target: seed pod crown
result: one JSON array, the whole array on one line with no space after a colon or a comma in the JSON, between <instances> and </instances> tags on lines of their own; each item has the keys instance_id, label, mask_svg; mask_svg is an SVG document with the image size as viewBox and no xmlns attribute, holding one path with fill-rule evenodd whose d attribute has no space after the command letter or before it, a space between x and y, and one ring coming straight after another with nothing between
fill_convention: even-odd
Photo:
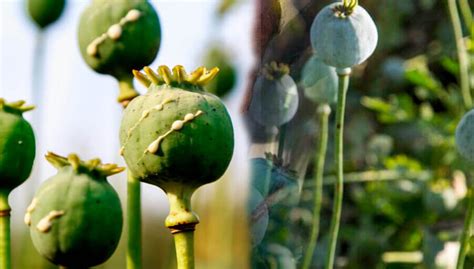
<instances>
[{"instance_id":1,"label":"seed pod crown","mask_svg":"<svg viewBox=\"0 0 474 269\"><path fill-rule=\"evenodd\" d=\"M32 105L26 105L26 101L21 100L14 102L8 103L5 99L1 98L0 99L0 110L4 110L3 111L21 115L25 112L33 110L36 107Z\"/></svg>"},{"instance_id":2,"label":"seed pod crown","mask_svg":"<svg viewBox=\"0 0 474 269\"><path fill-rule=\"evenodd\" d=\"M144 86L149 87L153 85L159 86L160 85L166 85L176 87L181 87L189 89L195 88L200 89L212 80L219 73L219 68L215 67L209 70L204 67L200 67L188 75L183 66L179 65L175 66L171 72L170 67L163 65L157 68L157 73L149 67L145 67L144 70L145 74L142 73L136 70L132 70L134 75Z\"/></svg>"},{"instance_id":3,"label":"seed pod crown","mask_svg":"<svg viewBox=\"0 0 474 269\"><path fill-rule=\"evenodd\" d=\"M70 154L67 158L56 154L52 152L48 152L45 157L52 165L58 169L65 168L63 167L71 166L76 173L89 173L98 175L102 177L107 177L121 172L126 168L120 167L115 164L103 164L100 159L97 158L86 161L80 159L77 154Z\"/></svg>"}]
</instances>

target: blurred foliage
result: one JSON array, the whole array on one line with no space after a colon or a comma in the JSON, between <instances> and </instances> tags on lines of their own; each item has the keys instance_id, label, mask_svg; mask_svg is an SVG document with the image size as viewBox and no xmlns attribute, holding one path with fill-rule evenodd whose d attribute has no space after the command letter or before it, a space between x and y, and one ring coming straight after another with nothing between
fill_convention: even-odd
<instances>
[{"instance_id":1,"label":"blurred foliage","mask_svg":"<svg viewBox=\"0 0 474 269\"><path fill-rule=\"evenodd\" d=\"M366 0L361 3L373 16L378 25L380 37L376 54L367 64L356 69L349 94L349 109L346 137L346 172L372 169L387 169L401 171L414 171L431 170L433 177L427 181L409 181L399 177L396 181L360 183L346 185L343 221L339 246L339 264L345 268L451 268L456 259L457 251L451 252L450 261L441 259L451 242L459 240L466 208L465 199L466 178L462 171L466 172L470 181L471 168L456 152L453 135L458 122L464 113L458 80L459 68L453 34L445 1L433 0L405 1L388 0L384 1ZM422 253L422 260L398 262L386 260L384 254L390 252L410 253L417 251ZM324 188L325 210L322 219L329 219L331 212L332 188ZM311 208L312 194L302 195L301 207ZM474 260L472 247L465 267L472 268ZM323 263L315 258L315 268ZM472 49L470 53L472 67L474 56ZM323 233L328 224L323 222ZM469 79L474 82L474 72ZM311 188L303 190L311 194ZM330 161L327 172L332 169ZM466 27L465 36L469 35Z\"/></svg>"},{"instance_id":2,"label":"blurred foliage","mask_svg":"<svg viewBox=\"0 0 474 269\"><path fill-rule=\"evenodd\" d=\"M340 240L338 244L337 268L453 268L457 254L457 242L460 236L466 209L466 187L472 179L472 167L458 155L454 143L454 132L458 122L465 112L459 84L459 67L453 31L447 7L447 1L434 0L401 1L395 0L365 0L360 2L369 12L377 23L380 38L375 54L368 62L354 69L348 96L348 104L345 134L345 172L350 173L377 170L399 171L401 175L387 181L379 181L375 178L367 182L346 184ZM253 249L253 268L292 268L301 266L301 249L306 247L310 232L313 197L311 165L306 171L297 171L299 176L308 171L298 206L281 202L288 207L279 217L270 217L267 232L261 244ZM318 1L288 0L283 2L297 13L292 19L282 18L286 23L268 46L264 57L291 64L293 77L298 81L300 68L307 57L307 40L297 31L306 31L316 11L331 1ZM333 187L324 187L321 230L312 268L322 268L332 207ZM316 105L304 99L293 122L314 122ZM474 66L474 43L468 26L464 30L472 71ZM404 172L417 172L430 171L429 181L404 178ZM333 174L332 148L330 145L325 169L328 176ZM474 238L465 266L471 269L474 265ZM279 210L276 205L268 205L270 216ZM297 135L287 134L287 139L298 140ZM474 84L474 72L470 72L470 81ZM281 225L279 229L271 230L272 225ZM301 150L299 154L311 154ZM474 1L469 1L472 8Z\"/></svg>"}]
</instances>

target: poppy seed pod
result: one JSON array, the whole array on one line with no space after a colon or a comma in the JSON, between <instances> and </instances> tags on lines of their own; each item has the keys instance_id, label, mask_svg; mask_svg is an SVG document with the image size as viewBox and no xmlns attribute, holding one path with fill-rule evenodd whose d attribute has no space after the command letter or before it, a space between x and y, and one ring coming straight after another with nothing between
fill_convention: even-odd
<instances>
[{"instance_id":1,"label":"poppy seed pod","mask_svg":"<svg viewBox=\"0 0 474 269\"><path fill-rule=\"evenodd\" d=\"M27 106L24 101L20 101L12 103L7 103L4 99L0 98L0 188L9 192L24 182L30 175L33 165L35 154L35 140L34 133L30 124L23 118L22 114L27 111L32 110L35 106Z\"/></svg>"},{"instance_id":2,"label":"poppy seed pod","mask_svg":"<svg viewBox=\"0 0 474 269\"><path fill-rule=\"evenodd\" d=\"M27 8L30 18L35 22L37 26L41 28L45 28L56 21L61 15L64 9L66 0L27 0Z\"/></svg>"},{"instance_id":3,"label":"poppy seed pod","mask_svg":"<svg viewBox=\"0 0 474 269\"><path fill-rule=\"evenodd\" d=\"M337 101L338 77L335 68L327 65L323 62L316 56L312 56L306 63L302 71L302 79L301 83L304 89L304 93L307 98L316 103L323 103L332 104Z\"/></svg>"},{"instance_id":4,"label":"poppy seed pod","mask_svg":"<svg viewBox=\"0 0 474 269\"><path fill-rule=\"evenodd\" d=\"M48 152L46 159L58 169L58 173L44 182L36 193L26 212L24 220L26 224L30 226L31 237L34 245L40 254L55 264L70 267L91 267L105 262L114 252L119 241L123 225L121 204L118 195L107 181L106 177L123 171L123 169L113 164L102 164L98 158L85 162L80 160L74 153L65 158Z\"/></svg>"},{"instance_id":5,"label":"poppy seed pod","mask_svg":"<svg viewBox=\"0 0 474 269\"><path fill-rule=\"evenodd\" d=\"M132 78L130 70L140 68L152 62L155 58L160 47L161 37L161 28L158 15L152 5L147 0L116 0L112 1L98 0L94 0L84 11L81 16L78 33L78 37L81 54L86 63L94 70L99 73L112 75L120 81L126 80ZM134 90L119 96L119 101L129 100L138 95Z\"/></svg>"},{"instance_id":6,"label":"poppy seed pod","mask_svg":"<svg viewBox=\"0 0 474 269\"><path fill-rule=\"evenodd\" d=\"M120 130L121 153L133 175L140 180L158 186L167 191L178 185L193 189L216 180L224 173L232 157L234 144L233 126L229 115L224 105L218 97L203 91L203 86L211 80L218 72L217 68L208 71L204 68L199 68L191 74L187 74L182 66L176 66L172 72L167 66L160 66L157 73L147 67L145 69L146 75L136 71L135 76L149 88L147 93L132 100L124 112Z\"/></svg>"},{"instance_id":7,"label":"poppy seed pod","mask_svg":"<svg viewBox=\"0 0 474 269\"><path fill-rule=\"evenodd\" d=\"M295 115L298 108L299 98L296 84L293 79L289 74L289 67L284 64L277 64L276 62L272 62L264 67L255 82L253 89L253 93L249 108L249 113L256 122L264 126L276 126L278 127L290 121Z\"/></svg>"},{"instance_id":8,"label":"poppy seed pod","mask_svg":"<svg viewBox=\"0 0 474 269\"><path fill-rule=\"evenodd\" d=\"M348 6L340 2L331 4L323 8L315 18L310 30L311 38L311 42L313 47L322 61L331 66L338 68L350 68L363 62L372 55L376 47L378 39L377 29L375 23L365 9L358 5L352 0Z\"/></svg>"},{"instance_id":9,"label":"poppy seed pod","mask_svg":"<svg viewBox=\"0 0 474 269\"><path fill-rule=\"evenodd\" d=\"M237 73L236 69L227 53L221 49L216 47L211 49L206 56L205 61L206 65L211 66L217 66L219 69L219 75L214 79L205 87L206 91L207 91L219 97L224 97L229 94L236 85L237 77Z\"/></svg>"}]
</instances>

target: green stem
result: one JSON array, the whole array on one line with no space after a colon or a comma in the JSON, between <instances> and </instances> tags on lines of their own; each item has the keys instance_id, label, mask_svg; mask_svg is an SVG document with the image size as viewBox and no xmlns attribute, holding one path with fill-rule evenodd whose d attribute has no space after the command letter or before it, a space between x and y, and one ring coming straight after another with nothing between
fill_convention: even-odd
<instances>
[{"instance_id":1,"label":"green stem","mask_svg":"<svg viewBox=\"0 0 474 269\"><path fill-rule=\"evenodd\" d=\"M318 109L318 113L320 116L320 123L319 146L315 160L314 169L314 192L315 194L313 212L312 229L309 243L305 254L302 269L309 269L311 265L313 255L316 247L320 224L320 215L322 199L324 166L327 148L328 136L328 123L331 110L329 104L324 104Z\"/></svg>"},{"instance_id":2,"label":"green stem","mask_svg":"<svg viewBox=\"0 0 474 269\"><path fill-rule=\"evenodd\" d=\"M459 0L460 9L465 23L469 30L471 34L471 38L474 35L473 30L473 15L468 1L466 0Z\"/></svg>"},{"instance_id":3,"label":"green stem","mask_svg":"<svg viewBox=\"0 0 474 269\"><path fill-rule=\"evenodd\" d=\"M329 269L333 268L338 237L342 209L343 197L343 186L344 182L343 177L343 141L344 119L346 100L346 94L348 89L351 69L347 68L348 69L338 69L339 84L335 128L335 163L337 171L337 179L335 186L333 213L330 226L329 243L325 268Z\"/></svg>"},{"instance_id":4,"label":"green stem","mask_svg":"<svg viewBox=\"0 0 474 269\"><path fill-rule=\"evenodd\" d=\"M9 205L8 200L9 191L1 190L0 193L0 268L7 269L11 269L11 250L10 229L10 210L11 210Z\"/></svg>"},{"instance_id":5,"label":"green stem","mask_svg":"<svg viewBox=\"0 0 474 269\"><path fill-rule=\"evenodd\" d=\"M134 177L130 171L128 171L127 190L127 217L128 231L127 254L127 269L138 269L142 268L142 264L141 233L141 192L140 181Z\"/></svg>"},{"instance_id":6,"label":"green stem","mask_svg":"<svg viewBox=\"0 0 474 269\"><path fill-rule=\"evenodd\" d=\"M177 265L177 269L194 269L194 233L195 227L199 222L197 215L191 210L191 198L194 192L195 188L190 188L181 184L170 184L164 188L168 197L170 205L170 211L165 221L165 226L169 228L174 237L175 247L176 251Z\"/></svg>"},{"instance_id":7,"label":"green stem","mask_svg":"<svg viewBox=\"0 0 474 269\"><path fill-rule=\"evenodd\" d=\"M460 74L460 83L461 91L464 103L466 109L470 109L472 106L472 98L470 90L469 79L469 74L468 57L465 45L463 38L461 22L458 9L456 4L456 0L448 0L448 4L451 21L453 28L457 50L458 59L459 63Z\"/></svg>"},{"instance_id":8,"label":"green stem","mask_svg":"<svg viewBox=\"0 0 474 269\"><path fill-rule=\"evenodd\" d=\"M36 106L41 112L43 109L42 105L43 89L43 74L44 52L44 32L41 30L37 32L34 50L32 70L32 85L31 92L32 104ZM39 128L41 125L41 113L37 112L33 114L33 122L36 128Z\"/></svg>"},{"instance_id":9,"label":"green stem","mask_svg":"<svg viewBox=\"0 0 474 269\"><path fill-rule=\"evenodd\" d=\"M287 129L287 124L285 124L280 127L279 134L278 151L277 155L278 159L282 160L283 158L285 141Z\"/></svg>"},{"instance_id":10,"label":"green stem","mask_svg":"<svg viewBox=\"0 0 474 269\"><path fill-rule=\"evenodd\" d=\"M177 269L194 269L194 263L195 265L194 258L194 231L188 231L184 232L174 233L174 238L177 260Z\"/></svg>"},{"instance_id":11,"label":"green stem","mask_svg":"<svg viewBox=\"0 0 474 269\"><path fill-rule=\"evenodd\" d=\"M119 95L117 101L123 105L125 108L131 100L139 95L139 93L134 89L133 84L133 75L130 74L122 77L118 80L119 82Z\"/></svg>"},{"instance_id":12,"label":"green stem","mask_svg":"<svg viewBox=\"0 0 474 269\"><path fill-rule=\"evenodd\" d=\"M474 199L474 191L472 187L469 189L468 196L468 209L460 241L460 245L461 245L458 257L456 269L464 269L464 263L469 242L471 235L471 227L473 223Z\"/></svg>"}]
</instances>

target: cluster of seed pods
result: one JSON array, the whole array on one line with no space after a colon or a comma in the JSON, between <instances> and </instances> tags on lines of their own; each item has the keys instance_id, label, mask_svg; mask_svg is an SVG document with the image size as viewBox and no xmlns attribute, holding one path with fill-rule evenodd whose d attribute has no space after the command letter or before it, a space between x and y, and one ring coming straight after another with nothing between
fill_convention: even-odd
<instances>
[{"instance_id":1,"label":"cluster of seed pods","mask_svg":"<svg viewBox=\"0 0 474 269\"><path fill-rule=\"evenodd\" d=\"M79 31L80 50L85 61L97 72L114 76L119 81L121 90L118 100L125 106L120 132L120 151L133 178L162 188L170 199L170 213L165 222L175 236L177 252L186 254L178 258L178 268L193 268L194 260L191 247L193 240L192 234L199 219L192 210L190 199L197 188L220 178L229 165L233 153L234 137L231 119L221 100L203 89L216 75L219 69L200 68L189 74L180 65L172 69L161 65L156 71L146 66L143 72L135 70L150 64L158 52L161 39L161 31L158 15L147 1L119 1L118 8L122 11L109 15L110 3L106 1L94 1L82 15ZM319 105L318 113L326 123L331 112L331 105L336 104L335 133L335 162L337 170L337 182L335 189L334 215L331 224L326 268L333 268L341 212L343 188L342 150L345 104L351 69L367 60L374 52L378 39L377 28L367 11L354 0L345 0L324 7L315 18L310 31L310 40L315 53L304 63L299 84L295 82L287 65L273 61L263 64L252 86L252 95L246 107L251 122L265 129L276 128L280 137L284 135L284 128L297 114L299 101L298 86L304 88L304 96ZM122 227L122 213L117 195L106 181L106 177L123 170L114 165L104 165L98 160L82 161L75 155L64 157L49 153L46 158L60 171L40 188L25 215L25 223L30 226L33 240L39 251L50 260L61 265L95 266L106 260L115 250ZM34 138L31 129L21 116L22 112L32 109L21 102L9 103L0 98L0 121L9 127L2 135L0 151L29 153L18 159L25 160L18 164L12 159L0 158L0 172L3 181L2 189L8 193L27 178L31 170L34 149L24 151L24 147L34 148ZM276 161L260 158L255 163L254 178L264 179L252 185L248 209L256 219L251 229L253 246L258 245L263 240L268 223L269 209L266 198L272 192L270 180L287 181L288 171L274 165L282 154L277 154ZM470 161L474 161L473 135L474 115L471 110L461 121L456 131L456 141L460 154ZM84 237L80 229L68 230L68 222L84 222L84 228L99 216L112 211L99 227L114 225L113 231L97 230L101 237ZM59 16L56 11L45 17L37 15L35 4L30 4L30 13L40 27L45 27ZM71 201L64 201L54 195L69 189L71 184L78 184L75 194L70 196ZM140 97L131 85L132 75L147 87L147 92ZM105 253L93 255L80 245L95 244L99 246L101 242L108 242L99 248ZM90 204L87 199L80 206L74 196L89 197L108 205L102 207ZM66 253L56 245L50 245L52 241L73 246L76 252ZM325 146L319 144L321 163L315 173L320 175L324 166ZM83 217L77 220L77 210L83 210L90 219ZM24 173L19 175L8 170L20 166ZM58 238L55 229L65 229L64 237ZM232 86L213 86L215 92ZM92 184L98 190L94 193L86 193ZM19 133L26 137L6 138ZM321 188L320 177L315 186ZM305 260L306 267L312 262Z\"/></svg>"}]
</instances>

